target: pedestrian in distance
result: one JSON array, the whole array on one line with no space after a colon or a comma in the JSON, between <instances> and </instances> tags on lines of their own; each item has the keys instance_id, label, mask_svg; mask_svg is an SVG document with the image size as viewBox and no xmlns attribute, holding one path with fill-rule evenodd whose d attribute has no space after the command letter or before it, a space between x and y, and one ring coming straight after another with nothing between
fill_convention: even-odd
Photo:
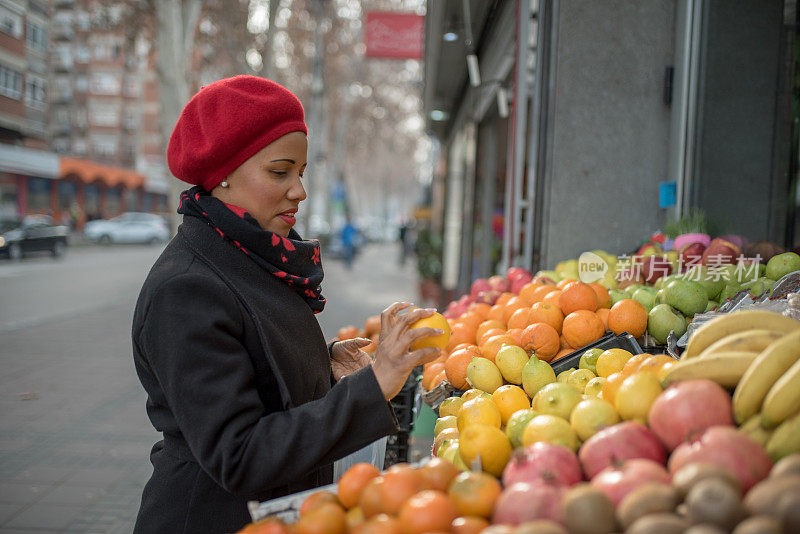
<instances>
[{"instance_id":1,"label":"pedestrian in distance","mask_svg":"<svg viewBox=\"0 0 800 534\"><path fill-rule=\"evenodd\" d=\"M345 265L348 270L352 268L353 261L356 255L357 249L358 230L349 219L347 219L341 230L341 238L343 249L343 257Z\"/></svg>"},{"instance_id":2,"label":"pedestrian in distance","mask_svg":"<svg viewBox=\"0 0 800 534\"><path fill-rule=\"evenodd\" d=\"M389 400L398 394L414 367L437 358L439 349L409 350L414 340L442 333L436 328L408 328L417 320L432 315L433 310L411 309L409 303L394 303L381 313L381 337L372 359L361 350L370 340L358 339L326 344L315 316L326 305L321 290L323 272L318 241L303 240L292 227L306 193L302 180L307 158L307 132L302 105L295 95L276 83L254 76L238 76L217 81L201 89L185 106L171 136L167 152L169 168L176 177L192 185L179 199L183 222L145 280L134 313L132 332L134 364L147 396L147 412L154 427L164 435L150 454L154 471L144 490L134 533L184 532L193 534L235 532L250 521L246 502L267 500L332 483L333 462L398 429Z\"/></svg>"}]
</instances>

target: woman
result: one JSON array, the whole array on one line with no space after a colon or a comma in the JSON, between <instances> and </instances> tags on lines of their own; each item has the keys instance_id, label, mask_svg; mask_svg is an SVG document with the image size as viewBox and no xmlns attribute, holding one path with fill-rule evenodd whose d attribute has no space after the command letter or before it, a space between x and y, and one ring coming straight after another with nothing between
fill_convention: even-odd
<instances>
[{"instance_id":1,"label":"woman","mask_svg":"<svg viewBox=\"0 0 800 534\"><path fill-rule=\"evenodd\" d=\"M152 448L153 475L145 487L135 533L233 533L248 522L247 500L262 501L332 482L332 462L397 429L389 400L399 392L412 368L437 357L438 349L408 350L414 340L442 332L432 328L407 329L412 322L432 314L432 310L414 310L398 314L410 304L397 302L381 313L381 335L373 362L361 349L369 340L353 340L327 345L314 315L326 304L319 287L323 276L317 241L303 241L292 228L299 205L306 197L301 178L306 167L307 133L301 102L282 86L258 77L240 76L218 81L200 90L184 108L171 137L167 157L173 175L195 186L182 194L179 210L184 216L182 226L153 267L144 284L134 314L132 335L135 366L148 396L147 409L152 423L165 437Z\"/></svg>"}]
</instances>

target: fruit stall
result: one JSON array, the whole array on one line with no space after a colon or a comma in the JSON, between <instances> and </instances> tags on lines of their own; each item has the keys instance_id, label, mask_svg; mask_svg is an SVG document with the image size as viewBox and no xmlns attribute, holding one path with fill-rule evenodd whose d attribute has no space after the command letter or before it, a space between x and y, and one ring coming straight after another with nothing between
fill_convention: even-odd
<instances>
[{"instance_id":1,"label":"fruit stall","mask_svg":"<svg viewBox=\"0 0 800 534\"><path fill-rule=\"evenodd\" d=\"M456 534L557 533L800 533L800 255L757 250L751 254L733 240L694 234L670 241L656 234L632 256L618 257L596 250L537 274L513 267L504 275L474 281L471 291L425 322L446 332L434 341L443 350L440 358L425 365L409 389L437 412L430 458L415 464L400 462L382 471L371 464L354 464L334 485L253 507L253 521L241 533L400 533L451 532ZM380 338L380 322L371 316L362 328L342 328L338 337ZM604 268L584 269L593 262Z\"/></svg>"}]
</instances>

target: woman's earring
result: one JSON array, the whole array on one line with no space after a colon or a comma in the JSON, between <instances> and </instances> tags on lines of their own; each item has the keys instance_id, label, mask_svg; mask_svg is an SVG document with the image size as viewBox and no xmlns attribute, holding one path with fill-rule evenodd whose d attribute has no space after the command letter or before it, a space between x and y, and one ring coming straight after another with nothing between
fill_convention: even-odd
<instances>
[{"instance_id":1,"label":"woman's earring","mask_svg":"<svg viewBox=\"0 0 800 534\"><path fill-rule=\"evenodd\" d=\"M227 181L222 181L220 185L222 186L220 187L227 188L229 184L228 183Z\"/></svg>"}]
</instances>

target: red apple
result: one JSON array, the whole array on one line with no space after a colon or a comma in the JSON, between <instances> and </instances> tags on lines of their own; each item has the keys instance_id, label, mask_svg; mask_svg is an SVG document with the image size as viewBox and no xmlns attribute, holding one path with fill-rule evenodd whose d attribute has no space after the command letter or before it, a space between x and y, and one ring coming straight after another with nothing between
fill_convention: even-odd
<instances>
[{"instance_id":1,"label":"red apple","mask_svg":"<svg viewBox=\"0 0 800 534\"><path fill-rule=\"evenodd\" d=\"M718 265L731 264L735 263L737 258L741 255L741 249L731 242L718 238L714 238L704 252L701 260L703 265Z\"/></svg>"},{"instance_id":2,"label":"red apple","mask_svg":"<svg viewBox=\"0 0 800 534\"><path fill-rule=\"evenodd\" d=\"M511 282L519 278L523 277L527 277L529 282L533 278L533 274L528 270L521 267L510 267L506 273L506 279Z\"/></svg>"},{"instance_id":3,"label":"red apple","mask_svg":"<svg viewBox=\"0 0 800 534\"><path fill-rule=\"evenodd\" d=\"M474 281L471 286L470 293L472 296L477 298L480 293L482 292L491 290L492 288L487 279L479 278Z\"/></svg>"},{"instance_id":4,"label":"red apple","mask_svg":"<svg viewBox=\"0 0 800 534\"><path fill-rule=\"evenodd\" d=\"M672 273L672 266L670 262L663 257L655 256L649 256L644 258L641 270L643 276L646 282L651 284L660 278L668 275Z\"/></svg>"},{"instance_id":5,"label":"red apple","mask_svg":"<svg viewBox=\"0 0 800 534\"><path fill-rule=\"evenodd\" d=\"M501 293L509 291L510 287L510 283L503 277L498 275L494 275L487 280L492 289Z\"/></svg>"},{"instance_id":6,"label":"red apple","mask_svg":"<svg viewBox=\"0 0 800 534\"><path fill-rule=\"evenodd\" d=\"M693 266L699 265L701 263L703 254L706 248L702 243L697 242L684 246L680 251L681 263L684 271Z\"/></svg>"}]
</instances>

